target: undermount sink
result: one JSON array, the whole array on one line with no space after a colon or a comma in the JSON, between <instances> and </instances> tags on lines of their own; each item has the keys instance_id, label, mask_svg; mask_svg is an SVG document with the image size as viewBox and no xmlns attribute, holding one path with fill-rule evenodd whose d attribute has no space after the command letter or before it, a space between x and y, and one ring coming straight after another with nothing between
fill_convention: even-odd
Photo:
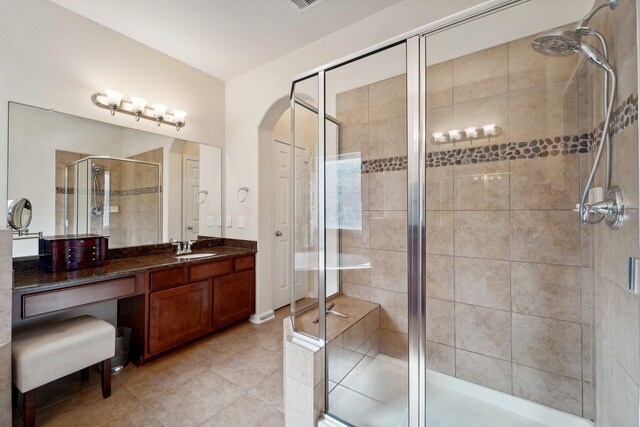
<instances>
[{"instance_id":1,"label":"undermount sink","mask_svg":"<svg viewBox=\"0 0 640 427\"><path fill-rule=\"evenodd\" d=\"M192 253L190 254L179 255L174 258L185 260L194 259L196 259L210 257L218 255L215 253Z\"/></svg>"}]
</instances>

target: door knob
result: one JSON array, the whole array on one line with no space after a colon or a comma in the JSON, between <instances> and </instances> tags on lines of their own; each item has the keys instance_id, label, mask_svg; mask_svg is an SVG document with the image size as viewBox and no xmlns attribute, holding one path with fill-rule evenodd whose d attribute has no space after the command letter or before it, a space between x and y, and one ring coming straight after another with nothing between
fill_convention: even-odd
<instances>
[{"instance_id":1,"label":"door knob","mask_svg":"<svg viewBox=\"0 0 640 427\"><path fill-rule=\"evenodd\" d=\"M282 232L280 231L276 231L275 235L278 237L282 236Z\"/></svg>"},{"instance_id":2,"label":"door knob","mask_svg":"<svg viewBox=\"0 0 640 427\"><path fill-rule=\"evenodd\" d=\"M190 226L187 226L188 231L189 230L193 230L193 226L192 225L188 225Z\"/></svg>"}]
</instances>

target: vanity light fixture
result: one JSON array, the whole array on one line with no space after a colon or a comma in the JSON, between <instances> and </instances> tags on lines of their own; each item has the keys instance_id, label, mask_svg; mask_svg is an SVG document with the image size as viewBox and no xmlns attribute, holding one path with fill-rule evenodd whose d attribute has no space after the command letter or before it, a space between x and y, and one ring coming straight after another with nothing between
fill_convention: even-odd
<instances>
[{"instance_id":1,"label":"vanity light fixture","mask_svg":"<svg viewBox=\"0 0 640 427\"><path fill-rule=\"evenodd\" d=\"M92 100L94 104L100 108L110 110L112 116L117 112L127 114L135 117L137 122L142 118L156 122L157 126L164 124L174 126L178 132L185 125L187 113L181 110L173 110L168 113L168 107L163 104L155 104L149 106L146 99L138 97L132 97L128 100L124 98L123 94L114 90L108 89L101 93L99 92L92 95Z\"/></svg>"},{"instance_id":2,"label":"vanity light fixture","mask_svg":"<svg viewBox=\"0 0 640 427\"><path fill-rule=\"evenodd\" d=\"M431 140L432 144L438 144L453 143L465 141L472 141L478 139L495 137L500 136L503 132L502 128L492 123L493 124L488 124L478 127L467 127L462 131L455 129L444 132L440 131L432 133Z\"/></svg>"}]
</instances>

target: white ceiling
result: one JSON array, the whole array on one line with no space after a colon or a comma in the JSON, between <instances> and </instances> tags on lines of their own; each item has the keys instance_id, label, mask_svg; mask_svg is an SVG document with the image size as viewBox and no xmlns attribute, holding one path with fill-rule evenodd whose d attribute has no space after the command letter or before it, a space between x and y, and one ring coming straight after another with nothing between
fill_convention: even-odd
<instances>
[{"instance_id":1,"label":"white ceiling","mask_svg":"<svg viewBox=\"0 0 640 427\"><path fill-rule=\"evenodd\" d=\"M403 0L322 0L302 11L289 0L135 0L88 1L84 0L50 0L85 17L125 35L222 80L228 80L391 6Z\"/></svg>"}]
</instances>

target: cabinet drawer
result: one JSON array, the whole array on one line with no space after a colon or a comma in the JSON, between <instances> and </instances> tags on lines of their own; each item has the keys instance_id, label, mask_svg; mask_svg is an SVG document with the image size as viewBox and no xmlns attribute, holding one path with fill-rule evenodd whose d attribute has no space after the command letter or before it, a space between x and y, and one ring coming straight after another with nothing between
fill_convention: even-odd
<instances>
[{"instance_id":1,"label":"cabinet drawer","mask_svg":"<svg viewBox=\"0 0 640 427\"><path fill-rule=\"evenodd\" d=\"M190 281L193 282L205 279L210 277L214 277L224 275L230 273L230 261L228 260L221 261L201 264L194 265L190 267Z\"/></svg>"},{"instance_id":2,"label":"cabinet drawer","mask_svg":"<svg viewBox=\"0 0 640 427\"><path fill-rule=\"evenodd\" d=\"M136 292L135 277L128 277L120 279L100 282L68 288L32 294L23 296L22 301L22 318L27 318L88 304L134 295Z\"/></svg>"},{"instance_id":3,"label":"cabinet drawer","mask_svg":"<svg viewBox=\"0 0 640 427\"><path fill-rule=\"evenodd\" d=\"M254 254L249 256L246 256L233 259L234 265L234 271L237 272L255 269L255 258Z\"/></svg>"},{"instance_id":4,"label":"cabinet drawer","mask_svg":"<svg viewBox=\"0 0 640 427\"><path fill-rule=\"evenodd\" d=\"M181 267L177 268L153 272L150 275L150 288L152 291L169 288L174 286L181 285L185 283L184 276L184 269Z\"/></svg>"}]
</instances>

